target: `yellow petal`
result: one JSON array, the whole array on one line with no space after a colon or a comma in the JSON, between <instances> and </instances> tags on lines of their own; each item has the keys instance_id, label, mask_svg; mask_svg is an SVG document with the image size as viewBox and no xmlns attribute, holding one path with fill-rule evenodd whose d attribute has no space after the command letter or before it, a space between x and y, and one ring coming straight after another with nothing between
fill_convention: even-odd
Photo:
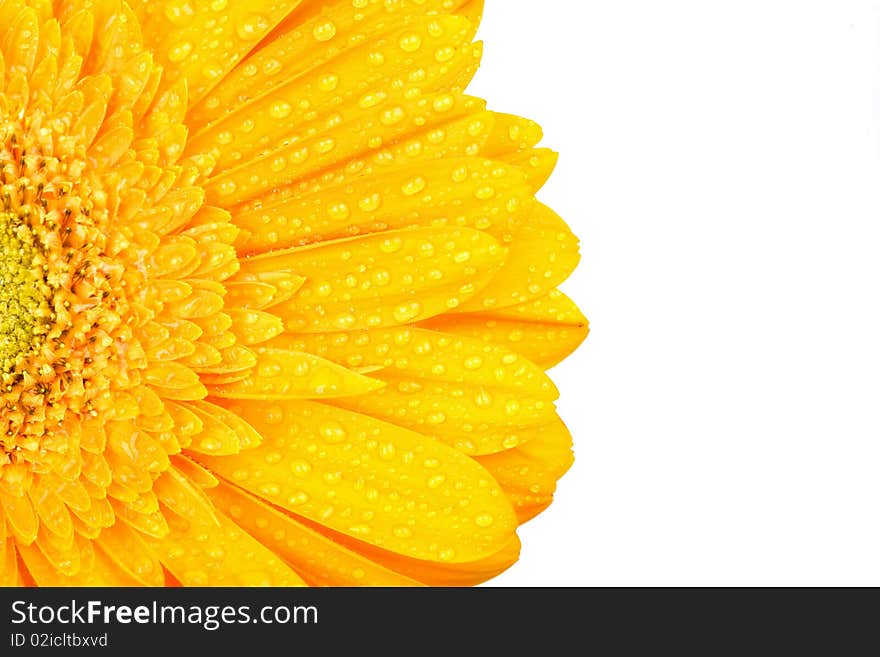
<instances>
[{"instance_id":1,"label":"yellow petal","mask_svg":"<svg viewBox=\"0 0 880 657\"><path fill-rule=\"evenodd\" d=\"M408 326L356 331L306 334L287 334L272 340L271 346L308 352L351 368L374 368L383 370L373 376L390 376L504 389L546 400L554 400L558 395L556 387L540 368L505 347L485 343L477 339L451 335Z\"/></svg>"},{"instance_id":2,"label":"yellow petal","mask_svg":"<svg viewBox=\"0 0 880 657\"><path fill-rule=\"evenodd\" d=\"M319 185L296 197L237 211L233 220L244 230L238 247L246 252L253 253L362 234L417 225L428 226L453 225L486 230L498 237L510 230L514 217L523 213L531 197L531 190L520 168L492 160L464 157L426 161L418 167L418 174L425 184L416 194L408 184L413 179L413 167L403 166L379 171L372 175L364 175L329 186Z\"/></svg>"},{"instance_id":3,"label":"yellow petal","mask_svg":"<svg viewBox=\"0 0 880 657\"><path fill-rule=\"evenodd\" d=\"M233 318L233 331L242 344L249 345L265 342L281 334L284 330L283 321L277 315L252 309L248 310L229 308L225 311Z\"/></svg>"},{"instance_id":4,"label":"yellow petal","mask_svg":"<svg viewBox=\"0 0 880 657\"><path fill-rule=\"evenodd\" d=\"M132 528L141 533L159 538L166 536L169 531L164 515L159 510L157 505L156 510L147 512L140 512L133 509L131 505L127 505L113 501L111 503L114 508L116 518L127 523Z\"/></svg>"},{"instance_id":5,"label":"yellow petal","mask_svg":"<svg viewBox=\"0 0 880 657\"><path fill-rule=\"evenodd\" d=\"M363 109L358 105L343 108L334 116L338 117L328 127L326 120L316 119L317 125L304 124L300 130L309 136L230 169L225 169L206 182L207 202L227 207L263 196L268 192L288 185L352 158L377 149L387 143L427 132L431 129L481 110L484 105L483 101L445 92L439 92L415 98L402 97L391 89L384 104ZM381 119L388 110L387 104L395 108L394 117L403 116L401 120L390 123Z\"/></svg>"},{"instance_id":6,"label":"yellow petal","mask_svg":"<svg viewBox=\"0 0 880 657\"><path fill-rule=\"evenodd\" d=\"M89 569L81 569L75 576L66 576L57 571L47 560L43 554L34 546L19 549L24 563L30 575L38 585L59 587L82 586L96 587L101 586L141 586L140 582L123 571L99 548L92 547L88 541L79 541L81 553L88 550L91 557Z\"/></svg>"},{"instance_id":7,"label":"yellow petal","mask_svg":"<svg viewBox=\"0 0 880 657\"><path fill-rule=\"evenodd\" d=\"M118 522L103 530L96 542L105 552L117 567L141 584L147 586L163 586L165 582L164 573L158 559L146 542L149 537L130 528L127 524Z\"/></svg>"},{"instance_id":8,"label":"yellow petal","mask_svg":"<svg viewBox=\"0 0 880 657\"><path fill-rule=\"evenodd\" d=\"M483 454L497 452L519 444L523 429L544 424L555 416L555 405L550 401L530 397L520 393L494 387L433 381L379 372L372 375L388 384L384 388L364 395L333 400L332 404L372 416L433 437L467 454Z\"/></svg>"},{"instance_id":9,"label":"yellow petal","mask_svg":"<svg viewBox=\"0 0 880 657\"><path fill-rule=\"evenodd\" d=\"M252 272L244 268L224 283L228 290L227 303L231 306L251 307L259 309L270 308L291 298L305 283L305 278L287 270L265 271ZM270 286L273 290L270 296L263 294L247 299L234 297L235 285L251 285ZM246 292L249 296L252 292L252 288Z\"/></svg>"},{"instance_id":10,"label":"yellow petal","mask_svg":"<svg viewBox=\"0 0 880 657\"><path fill-rule=\"evenodd\" d=\"M313 586L410 586L419 585L416 581L387 569L353 551L349 550L319 533L310 529L295 519L236 487L225 483L210 491L210 497L217 506L243 529L275 553L296 567L298 572Z\"/></svg>"},{"instance_id":11,"label":"yellow petal","mask_svg":"<svg viewBox=\"0 0 880 657\"><path fill-rule=\"evenodd\" d=\"M0 587L11 587L18 585L18 558L16 548L15 541L11 539L3 539L0 543Z\"/></svg>"},{"instance_id":12,"label":"yellow petal","mask_svg":"<svg viewBox=\"0 0 880 657\"><path fill-rule=\"evenodd\" d=\"M246 3L227 3L215 12L206 1L191 3L169 3L157 5L149 0L132 1L133 9L140 19L146 43L153 51L165 71L165 77L169 82L181 79L187 80L191 102L196 102L207 92L282 19L299 4L301 0L251 0Z\"/></svg>"},{"instance_id":13,"label":"yellow petal","mask_svg":"<svg viewBox=\"0 0 880 657\"><path fill-rule=\"evenodd\" d=\"M238 400L229 405L264 436L261 446L233 457L204 457L202 461L221 476L276 505L372 545L418 559L445 562L465 562L480 559L496 552L511 539L516 520L505 498L489 475L471 459L429 438L359 414L311 402L285 401L268 405Z\"/></svg>"},{"instance_id":14,"label":"yellow petal","mask_svg":"<svg viewBox=\"0 0 880 657\"><path fill-rule=\"evenodd\" d=\"M77 574L80 570L80 548L73 532L63 540L56 535L41 526L35 545L36 545L53 568L63 575L71 576Z\"/></svg>"},{"instance_id":15,"label":"yellow petal","mask_svg":"<svg viewBox=\"0 0 880 657\"><path fill-rule=\"evenodd\" d=\"M265 41L236 67L201 103L191 109L188 116L188 124L195 126L204 125L238 109L243 102L264 95L290 80L301 76L338 57L340 53L365 42L371 42L415 18L428 13L453 13L466 0L398 0L393 3L379 2L367 3L355 11L345 2L322 4L308 2L294 10L269 39ZM475 24L473 13L466 16Z\"/></svg>"},{"instance_id":16,"label":"yellow petal","mask_svg":"<svg viewBox=\"0 0 880 657\"><path fill-rule=\"evenodd\" d=\"M471 586L485 581L499 574L515 563L519 556L520 542L515 534L497 551L480 559L468 562L450 563L415 559L393 552L379 548L341 533L335 532L310 521L302 521L335 541L387 568L431 586Z\"/></svg>"},{"instance_id":17,"label":"yellow petal","mask_svg":"<svg viewBox=\"0 0 880 657\"><path fill-rule=\"evenodd\" d=\"M50 487L41 478L36 478L28 494L39 519L40 527L47 529L61 538L68 538L73 534L73 529L68 508Z\"/></svg>"},{"instance_id":18,"label":"yellow petal","mask_svg":"<svg viewBox=\"0 0 880 657\"><path fill-rule=\"evenodd\" d=\"M471 25L467 19L456 16L412 18L408 25L389 34L387 39L359 44L328 63L304 74L241 107L192 137L187 144L187 154L215 153L217 168L221 170L247 162L268 152L284 141L299 141L326 128L326 116L333 113L354 121L363 116L376 116L378 129L386 134L395 134L395 126L407 124L402 102L417 94L426 95L438 89L452 90L463 66L474 72L476 63L471 53ZM357 136L352 135L339 141L352 142ZM390 79L400 80L399 84L388 85ZM324 121L315 121L314 116L321 116Z\"/></svg>"},{"instance_id":19,"label":"yellow petal","mask_svg":"<svg viewBox=\"0 0 880 657\"><path fill-rule=\"evenodd\" d=\"M73 514L75 518L74 523L78 531L83 531L96 535L99 530L111 526L115 520L115 515L110 502L105 498L93 498L91 504L86 511L81 511L73 510Z\"/></svg>"},{"instance_id":20,"label":"yellow petal","mask_svg":"<svg viewBox=\"0 0 880 657\"><path fill-rule=\"evenodd\" d=\"M554 366L575 350L585 339L589 331L589 323L574 303L557 289L544 296L517 306L477 313L447 314L428 319L421 325L432 330L479 339L488 344L503 345L546 369Z\"/></svg>"},{"instance_id":21,"label":"yellow petal","mask_svg":"<svg viewBox=\"0 0 880 657\"><path fill-rule=\"evenodd\" d=\"M509 246L509 254L504 265L492 282L472 298L457 308L454 312L471 312L517 305L546 294L567 278L579 262L578 241L563 220L554 212L542 204L536 204L531 210L529 218L512 231Z\"/></svg>"},{"instance_id":22,"label":"yellow petal","mask_svg":"<svg viewBox=\"0 0 880 657\"><path fill-rule=\"evenodd\" d=\"M9 70L20 69L23 73L28 74L32 71L36 58L39 41L39 20L36 12L30 7L22 7L14 17L10 23L4 24L4 28L8 25L5 35L0 41L0 50L4 55Z\"/></svg>"},{"instance_id":23,"label":"yellow petal","mask_svg":"<svg viewBox=\"0 0 880 657\"><path fill-rule=\"evenodd\" d=\"M503 156L505 162L517 165L518 170L522 172L534 194L546 183L553 171L558 161L558 154L550 149L540 148L538 149L526 149L514 154Z\"/></svg>"},{"instance_id":24,"label":"yellow petal","mask_svg":"<svg viewBox=\"0 0 880 657\"><path fill-rule=\"evenodd\" d=\"M442 121L428 122L417 131L399 141L390 143L377 150L365 150L347 159L343 159L326 168L309 171L290 185L271 189L271 197L260 196L243 203L235 208L236 214L258 210L268 203L274 204L318 191L329 186L339 186L355 182L365 176L379 176L383 171L404 167L417 171L431 161L443 158L460 158L480 155L492 131L495 119L492 112L485 111L485 101L472 97L455 98L451 104L445 98L437 97L438 105L450 114ZM407 186L408 191L417 192L419 185Z\"/></svg>"},{"instance_id":25,"label":"yellow petal","mask_svg":"<svg viewBox=\"0 0 880 657\"><path fill-rule=\"evenodd\" d=\"M332 397L362 394L381 387L383 383L359 374L329 361L306 353L259 346L253 348L259 361L247 378L231 383L210 386L210 395L221 398L267 400Z\"/></svg>"},{"instance_id":26,"label":"yellow petal","mask_svg":"<svg viewBox=\"0 0 880 657\"><path fill-rule=\"evenodd\" d=\"M505 250L489 235L472 229L442 228L422 228L395 231L270 253L252 258L244 263L244 270L255 272L289 269L306 277L307 281L291 300L274 307L273 312L283 318L288 331L315 332L397 325L416 321L442 313L459 305L491 280L503 261Z\"/></svg>"},{"instance_id":27,"label":"yellow petal","mask_svg":"<svg viewBox=\"0 0 880 657\"><path fill-rule=\"evenodd\" d=\"M170 510L183 519L190 520L206 525L218 525L216 511L202 489L196 485L187 475L176 469L170 469L158 478L155 483L155 488L157 496L166 510Z\"/></svg>"},{"instance_id":28,"label":"yellow petal","mask_svg":"<svg viewBox=\"0 0 880 657\"><path fill-rule=\"evenodd\" d=\"M8 528L19 543L26 545L32 543L36 538L39 526L37 515L29 498L25 497L15 496L0 490L0 504L6 518Z\"/></svg>"},{"instance_id":29,"label":"yellow petal","mask_svg":"<svg viewBox=\"0 0 880 657\"><path fill-rule=\"evenodd\" d=\"M165 567L185 586L304 586L305 582L286 563L222 514L217 513L218 524L201 522L197 517L185 518L174 514L169 517L170 534L165 538L160 540L148 537L146 541L159 556Z\"/></svg>"},{"instance_id":30,"label":"yellow petal","mask_svg":"<svg viewBox=\"0 0 880 657\"><path fill-rule=\"evenodd\" d=\"M571 435L562 421L557 418L554 422L531 432L528 440L515 448L500 453L476 457L477 461L485 467L502 486L514 505L521 522L531 518L551 502L558 480L573 463Z\"/></svg>"}]
</instances>

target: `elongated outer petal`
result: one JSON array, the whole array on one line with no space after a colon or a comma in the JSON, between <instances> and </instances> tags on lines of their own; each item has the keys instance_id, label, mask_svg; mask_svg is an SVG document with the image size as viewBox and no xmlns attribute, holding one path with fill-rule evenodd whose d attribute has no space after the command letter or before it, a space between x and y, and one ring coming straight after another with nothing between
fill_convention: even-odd
<instances>
[{"instance_id":1,"label":"elongated outer petal","mask_svg":"<svg viewBox=\"0 0 880 657\"><path fill-rule=\"evenodd\" d=\"M495 552L474 561L454 563L420 560L379 548L350 536L329 530L326 526L303 519L302 521L333 540L367 557L378 564L431 586L471 586L485 581L499 574L515 563L519 556L521 545L518 537L514 533L508 542Z\"/></svg>"},{"instance_id":2,"label":"elongated outer petal","mask_svg":"<svg viewBox=\"0 0 880 657\"><path fill-rule=\"evenodd\" d=\"M515 391L550 401L558 396L557 388L541 369L509 349L485 343L477 339L451 335L407 326L344 332L284 335L271 342L273 346L309 352L351 368L381 368L383 374L446 382L488 386Z\"/></svg>"},{"instance_id":3,"label":"elongated outer petal","mask_svg":"<svg viewBox=\"0 0 880 657\"><path fill-rule=\"evenodd\" d=\"M331 403L428 435L468 454L480 454L493 453L519 444L522 429L543 424L555 417L555 406L551 401L533 398L508 390L463 384L456 384L388 375L382 377L388 386L369 394L333 400Z\"/></svg>"},{"instance_id":4,"label":"elongated outer petal","mask_svg":"<svg viewBox=\"0 0 880 657\"><path fill-rule=\"evenodd\" d=\"M243 263L243 270L254 273L290 269L308 280L291 300L274 307L272 312L283 317L287 331L316 332L398 325L437 315L457 306L488 283L503 262L505 250L489 235L473 229L443 228L422 228L396 231L325 243L257 256Z\"/></svg>"},{"instance_id":5,"label":"elongated outer petal","mask_svg":"<svg viewBox=\"0 0 880 657\"><path fill-rule=\"evenodd\" d=\"M488 344L503 345L546 369L556 365L575 350L589 334L589 323L574 303L558 290L554 290L546 295L523 304L502 309L452 315L442 315L423 321L420 326L445 333L476 338Z\"/></svg>"},{"instance_id":6,"label":"elongated outer petal","mask_svg":"<svg viewBox=\"0 0 880 657\"><path fill-rule=\"evenodd\" d=\"M515 448L499 453L475 457L493 476L502 486L516 509L520 522L524 522L543 510L552 500L558 479L566 472L573 463L572 446L572 437L563 422L557 418L553 422L531 431L527 439Z\"/></svg>"},{"instance_id":7,"label":"elongated outer petal","mask_svg":"<svg viewBox=\"0 0 880 657\"><path fill-rule=\"evenodd\" d=\"M474 157L452 157L420 162L417 166L419 177L425 181L424 187L415 194L407 184L413 177L413 167L408 165L383 169L327 185L317 183L294 198L269 202L235 211L234 220L241 230L239 246L245 253L255 253L355 235L413 226L460 226L485 230L497 238L502 238L527 211L531 200L531 191L521 168L500 162Z\"/></svg>"},{"instance_id":8,"label":"elongated outer petal","mask_svg":"<svg viewBox=\"0 0 880 657\"><path fill-rule=\"evenodd\" d=\"M279 22L302 0L250 0L246 2L217 3L206 0L194 0L190 3L158 3L147 0L135 0L132 5L141 22L146 43L156 54L168 81L187 80L191 102L196 102L216 84Z\"/></svg>"},{"instance_id":9,"label":"elongated outer petal","mask_svg":"<svg viewBox=\"0 0 880 657\"><path fill-rule=\"evenodd\" d=\"M391 31L429 14L455 12L466 0L397 0L393 2L369 2L359 6L357 12L352 12L350 2L337 0L329 3L306 2L289 15L270 38L266 40L239 65L200 103L189 112L188 123L193 126L202 126L234 111L247 101L262 96L292 80L331 61L338 61L339 55L360 44L372 42L387 35ZM476 29L477 20L471 11L466 16Z\"/></svg>"},{"instance_id":10,"label":"elongated outer petal","mask_svg":"<svg viewBox=\"0 0 880 657\"><path fill-rule=\"evenodd\" d=\"M185 586L304 586L306 582L283 561L221 513L217 513L217 524L203 521L197 515L188 518L168 512L170 534L163 539L145 538L165 567Z\"/></svg>"},{"instance_id":11,"label":"elongated outer petal","mask_svg":"<svg viewBox=\"0 0 880 657\"><path fill-rule=\"evenodd\" d=\"M205 456L201 461L223 477L274 504L364 542L414 558L444 562L464 562L478 560L497 551L510 541L517 521L506 498L485 470L467 457L431 439L369 417L312 402L286 401L268 405L246 401L237 401L229 405L265 437L261 446L231 458Z\"/></svg>"},{"instance_id":12,"label":"elongated outer petal","mask_svg":"<svg viewBox=\"0 0 880 657\"><path fill-rule=\"evenodd\" d=\"M210 395L221 398L265 400L279 399L326 398L363 394L384 386L383 382L361 375L332 362L307 353L267 347L254 347L258 360L257 365L246 378L230 383L211 386Z\"/></svg>"},{"instance_id":13,"label":"elongated outer petal","mask_svg":"<svg viewBox=\"0 0 880 657\"><path fill-rule=\"evenodd\" d=\"M252 536L256 538L273 552L292 564L309 584L320 586L416 586L418 582L381 566L300 523L296 519L237 487L224 482L208 492L215 505Z\"/></svg>"},{"instance_id":14,"label":"elongated outer petal","mask_svg":"<svg viewBox=\"0 0 880 657\"><path fill-rule=\"evenodd\" d=\"M247 162L276 148L278 144L308 137L325 127L320 122L311 131L306 128L310 117L341 113L351 119L378 107L377 127L391 133L392 127L404 120L401 106L393 101L411 97L415 93L427 94L440 86L448 89L464 63L474 65L470 40L471 25L466 19L456 16L436 16L412 20L408 26L390 34L388 39L373 43L367 42L343 53L336 59L260 97L194 135L186 145L189 153L217 152L217 167L221 170ZM405 57L397 56L407 40L419 46ZM448 51L457 61L435 57L438 51ZM401 80L398 85L388 85L389 78ZM376 63L380 57L385 63Z\"/></svg>"},{"instance_id":15,"label":"elongated outer petal","mask_svg":"<svg viewBox=\"0 0 880 657\"><path fill-rule=\"evenodd\" d=\"M376 154L379 147L387 143L405 144L408 139L426 133L429 140L437 132L444 133L433 137L435 141L443 141L446 137L443 126L455 119L470 115L485 108L484 101L443 91L412 98L398 96L392 100L400 110L392 115L404 118L389 124L381 119L389 110L378 105L365 110L357 106L345 108L328 127L326 119L316 119L317 125L304 125L302 131L310 136L298 141L286 140L289 144L230 169L224 169L206 182L207 199L210 203L230 207L256 199L263 200L268 193L289 186L353 159L368 154ZM463 147L467 142L467 137L456 141L456 145Z\"/></svg>"},{"instance_id":16,"label":"elongated outer petal","mask_svg":"<svg viewBox=\"0 0 880 657\"><path fill-rule=\"evenodd\" d=\"M536 204L529 213L528 219L511 231L509 254L504 265L492 282L476 295L457 308L454 312L470 312L516 305L544 295L564 281L575 268L579 260L578 241L566 224L557 214L542 204Z\"/></svg>"}]
</instances>

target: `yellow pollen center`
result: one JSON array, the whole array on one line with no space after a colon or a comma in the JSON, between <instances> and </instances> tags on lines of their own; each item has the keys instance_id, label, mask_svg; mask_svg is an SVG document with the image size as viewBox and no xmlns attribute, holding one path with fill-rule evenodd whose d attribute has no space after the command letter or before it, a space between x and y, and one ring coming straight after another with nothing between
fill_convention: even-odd
<instances>
[{"instance_id":1,"label":"yellow pollen center","mask_svg":"<svg viewBox=\"0 0 880 657\"><path fill-rule=\"evenodd\" d=\"M48 328L46 318L49 313L48 299L49 289L43 277L43 256L34 244L33 236L27 225L17 213L0 210L0 372L7 374L11 372L22 357L39 345Z\"/></svg>"}]
</instances>

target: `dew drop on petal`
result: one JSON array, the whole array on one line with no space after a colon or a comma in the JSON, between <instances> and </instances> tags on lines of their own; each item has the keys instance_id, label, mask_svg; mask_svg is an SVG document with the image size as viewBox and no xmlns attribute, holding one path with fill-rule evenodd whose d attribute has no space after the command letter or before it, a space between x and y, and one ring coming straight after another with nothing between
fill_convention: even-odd
<instances>
[{"instance_id":1,"label":"dew drop on petal","mask_svg":"<svg viewBox=\"0 0 880 657\"><path fill-rule=\"evenodd\" d=\"M422 306L416 300L396 306L393 311L393 316L396 321L405 322L414 318L420 314L422 310Z\"/></svg>"},{"instance_id":2,"label":"dew drop on petal","mask_svg":"<svg viewBox=\"0 0 880 657\"><path fill-rule=\"evenodd\" d=\"M313 37L320 42L326 42L333 38L336 34L337 30L335 24L331 21L325 21L316 25L315 26L312 31Z\"/></svg>"},{"instance_id":3,"label":"dew drop on petal","mask_svg":"<svg viewBox=\"0 0 880 657\"><path fill-rule=\"evenodd\" d=\"M335 421L327 421L320 426L320 434L325 441L332 444L344 442L346 440L347 436L346 432L342 425Z\"/></svg>"}]
</instances>

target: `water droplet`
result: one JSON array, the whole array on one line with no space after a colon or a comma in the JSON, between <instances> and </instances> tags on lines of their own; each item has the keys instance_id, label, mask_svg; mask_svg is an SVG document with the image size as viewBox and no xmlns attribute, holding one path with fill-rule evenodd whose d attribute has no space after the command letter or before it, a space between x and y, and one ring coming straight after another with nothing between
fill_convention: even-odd
<instances>
[{"instance_id":1,"label":"water droplet","mask_svg":"<svg viewBox=\"0 0 880 657\"><path fill-rule=\"evenodd\" d=\"M203 437L199 442L200 448L206 452L216 452L222 449L222 444L220 441L210 437Z\"/></svg>"},{"instance_id":2,"label":"water droplet","mask_svg":"<svg viewBox=\"0 0 880 657\"><path fill-rule=\"evenodd\" d=\"M402 193L407 196L411 196L421 192L425 188L427 183L423 177L416 177L406 182L401 189Z\"/></svg>"},{"instance_id":3,"label":"water droplet","mask_svg":"<svg viewBox=\"0 0 880 657\"><path fill-rule=\"evenodd\" d=\"M270 164L270 168L275 172L279 172L284 170L287 165L287 162L284 156L278 155L280 156L275 157Z\"/></svg>"},{"instance_id":4,"label":"water droplet","mask_svg":"<svg viewBox=\"0 0 880 657\"><path fill-rule=\"evenodd\" d=\"M294 506L298 506L304 504L310 500L308 494L302 491L297 491L289 496L287 501L290 505Z\"/></svg>"},{"instance_id":5,"label":"water droplet","mask_svg":"<svg viewBox=\"0 0 880 657\"><path fill-rule=\"evenodd\" d=\"M342 329L350 329L355 325L357 321L355 316L349 313L338 316L333 322L336 327Z\"/></svg>"},{"instance_id":6,"label":"water droplet","mask_svg":"<svg viewBox=\"0 0 880 657\"><path fill-rule=\"evenodd\" d=\"M456 52L455 48L448 46L443 47L439 48L435 51L435 57L436 61L442 63L446 62L450 60L454 57Z\"/></svg>"},{"instance_id":7,"label":"water droplet","mask_svg":"<svg viewBox=\"0 0 880 657\"><path fill-rule=\"evenodd\" d=\"M475 516L475 522L479 527L486 528L492 525L494 521L494 518L491 514L485 513Z\"/></svg>"},{"instance_id":8,"label":"water droplet","mask_svg":"<svg viewBox=\"0 0 880 657\"><path fill-rule=\"evenodd\" d=\"M264 62L263 67L263 73L270 76L278 73L282 68L282 64L277 59L271 58Z\"/></svg>"},{"instance_id":9,"label":"water droplet","mask_svg":"<svg viewBox=\"0 0 880 657\"><path fill-rule=\"evenodd\" d=\"M259 490L263 495L270 496L277 496L280 492L280 488L277 484L273 483L262 484L259 488Z\"/></svg>"},{"instance_id":10,"label":"water droplet","mask_svg":"<svg viewBox=\"0 0 880 657\"><path fill-rule=\"evenodd\" d=\"M391 280L391 273L384 269L375 271L372 277L373 283L380 287L385 286L389 284Z\"/></svg>"},{"instance_id":11,"label":"water droplet","mask_svg":"<svg viewBox=\"0 0 880 657\"><path fill-rule=\"evenodd\" d=\"M422 307L420 303L416 301L411 301L395 307L393 314L394 319L399 322L405 322L414 318L422 312Z\"/></svg>"},{"instance_id":12,"label":"water droplet","mask_svg":"<svg viewBox=\"0 0 880 657\"><path fill-rule=\"evenodd\" d=\"M376 210L380 205L381 201L381 197L379 193L374 193L361 199L358 203L359 208L365 212L371 212Z\"/></svg>"},{"instance_id":13,"label":"water droplet","mask_svg":"<svg viewBox=\"0 0 880 657\"><path fill-rule=\"evenodd\" d=\"M400 106L395 107L383 110L380 114L380 122L384 125L389 126L394 125L402 121L405 117L405 113Z\"/></svg>"},{"instance_id":14,"label":"water droplet","mask_svg":"<svg viewBox=\"0 0 880 657\"><path fill-rule=\"evenodd\" d=\"M342 473L338 471L334 471L332 472L325 472L322 477L326 483L332 485L338 483L342 480Z\"/></svg>"},{"instance_id":15,"label":"water droplet","mask_svg":"<svg viewBox=\"0 0 880 657\"><path fill-rule=\"evenodd\" d=\"M180 25L189 21L196 13L189 0L168 0L165 4L164 14L169 21L176 25Z\"/></svg>"},{"instance_id":16,"label":"water droplet","mask_svg":"<svg viewBox=\"0 0 880 657\"><path fill-rule=\"evenodd\" d=\"M402 36L399 43L400 48L406 52L411 53L417 51L420 47L422 42L421 38L418 34L413 33Z\"/></svg>"},{"instance_id":17,"label":"water droplet","mask_svg":"<svg viewBox=\"0 0 880 657\"><path fill-rule=\"evenodd\" d=\"M339 77L335 74L326 74L321 77L318 82L319 86L322 90L326 92L330 92L336 89L338 85L339 81Z\"/></svg>"},{"instance_id":18,"label":"water droplet","mask_svg":"<svg viewBox=\"0 0 880 657\"><path fill-rule=\"evenodd\" d=\"M269 24L267 19L261 15L249 15L240 20L236 27L236 34L243 40L249 41L254 40L260 36L262 32L268 28Z\"/></svg>"},{"instance_id":19,"label":"water droplet","mask_svg":"<svg viewBox=\"0 0 880 657\"><path fill-rule=\"evenodd\" d=\"M380 104L387 98L387 93L380 91L376 92L370 93L363 95L358 102L358 105L363 109L368 109Z\"/></svg>"},{"instance_id":20,"label":"water droplet","mask_svg":"<svg viewBox=\"0 0 880 657\"><path fill-rule=\"evenodd\" d=\"M495 189L491 186L483 186L474 191L474 195L477 199L482 200L487 200L493 198L495 194Z\"/></svg>"},{"instance_id":21,"label":"water droplet","mask_svg":"<svg viewBox=\"0 0 880 657\"><path fill-rule=\"evenodd\" d=\"M277 376L282 373L282 367L277 362L271 361L263 361L257 369L258 375L265 378L269 378Z\"/></svg>"},{"instance_id":22,"label":"water droplet","mask_svg":"<svg viewBox=\"0 0 880 657\"><path fill-rule=\"evenodd\" d=\"M184 59L191 53L193 46L188 40L172 45L168 52L168 58L170 61L175 63L180 62Z\"/></svg>"},{"instance_id":23,"label":"water droplet","mask_svg":"<svg viewBox=\"0 0 880 657\"><path fill-rule=\"evenodd\" d=\"M333 38L336 34L337 30L335 24L330 21L326 21L315 25L312 31L313 37L320 42L326 42Z\"/></svg>"},{"instance_id":24,"label":"water droplet","mask_svg":"<svg viewBox=\"0 0 880 657\"><path fill-rule=\"evenodd\" d=\"M478 369L482 366L483 362L482 358L478 356L473 356L464 360L463 364L466 369L470 370L474 370Z\"/></svg>"},{"instance_id":25,"label":"water droplet","mask_svg":"<svg viewBox=\"0 0 880 657\"><path fill-rule=\"evenodd\" d=\"M350 211L348 205L342 202L330 204L327 208L327 213L332 219L339 220L346 220L350 215Z\"/></svg>"},{"instance_id":26,"label":"water droplet","mask_svg":"<svg viewBox=\"0 0 880 657\"><path fill-rule=\"evenodd\" d=\"M441 561L452 561L454 558L456 553L454 549L448 548L440 551L438 556Z\"/></svg>"},{"instance_id":27,"label":"water droplet","mask_svg":"<svg viewBox=\"0 0 880 657\"><path fill-rule=\"evenodd\" d=\"M320 140L315 146L315 150L319 153L324 154L328 153L335 148L336 143L333 138L328 137Z\"/></svg>"},{"instance_id":28,"label":"water droplet","mask_svg":"<svg viewBox=\"0 0 880 657\"><path fill-rule=\"evenodd\" d=\"M281 101L276 101L269 107L269 113L273 118L282 119L290 115L292 108L289 102Z\"/></svg>"},{"instance_id":29,"label":"water droplet","mask_svg":"<svg viewBox=\"0 0 880 657\"><path fill-rule=\"evenodd\" d=\"M401 250L403 243L400 237L393 237L391 238L387 238L381 241L379 247L380 251L386 254L391 254Z\"/></svg>"},{"instance_id":30,"label":"water droplet","mask_svg":"<svg viewBox=\"0 0 880 657\"><path fill-rule=\"evenodd\" d=\"M515 447L520 444L520 440L516 434L512 434L505 437L502 441L502 446L506 449L511 449Z\"/></svg>"},{"instance_id":31,"label":"water droplet","mask_svg":"<svg viewBox=\"0 0 880 657\"><path fill-rule=\"evenodd\" d=\"M346 432L342 425L335 421L327 421L320 426L320 434L325 441L332 444L344 442L347 436Z\"/></svg>"}]
</instances>

